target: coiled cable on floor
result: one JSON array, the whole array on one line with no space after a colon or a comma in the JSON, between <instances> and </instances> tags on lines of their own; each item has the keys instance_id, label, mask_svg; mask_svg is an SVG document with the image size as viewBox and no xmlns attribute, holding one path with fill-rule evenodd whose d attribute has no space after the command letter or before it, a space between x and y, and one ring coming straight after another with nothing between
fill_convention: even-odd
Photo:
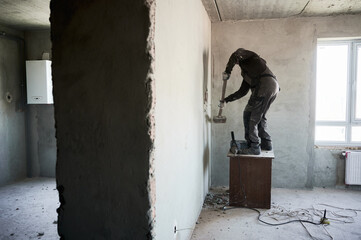
<instances>
[{"instance_id":1,"label":"coiled cable on floor","mask_svg":"<svg viewBox=\"0 0 361 240\"><path fill-rule=\"evenodd\" d=\"M295 222L299 222L308 223L315 225L319 225L323 224L322 221L318 222L314 222L309 220L296 219L287 221L288 222L276 223L271 223L261 219L262 215L260 211L258 209L254 208L247 207L243 206L237 207L230 207L224 206L223 209L225 211L230 209L239 208L249 209L254 211L258 213L258 221L268 225L274 226L278 226L287 224ZM292 216L295 217L297 216Z\"/></svg>"}]
</instances>

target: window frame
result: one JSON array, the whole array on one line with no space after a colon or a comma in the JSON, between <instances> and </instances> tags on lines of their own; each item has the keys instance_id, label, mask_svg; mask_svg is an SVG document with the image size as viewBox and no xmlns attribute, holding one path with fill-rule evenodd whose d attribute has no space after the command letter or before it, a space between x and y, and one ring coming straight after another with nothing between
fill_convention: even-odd
<instances>
[{"instance_id":1,"label":"window frame","mask_svg":"<svg viewBox=\"0 0 361 240\"><path fill-rule=\"evenodd\" d=\"M326 146L361 146L361 141L357 142L357 141L351 142L352 132L352 127L361 126L361 119L356 119L356 100L357 74L361 74L361 73L357 73L358 47L361 55L361 38L355 39L343 39L339 40L331 39L317 39L316 57L318 53L318 47L324 45L322 46L348 45L347 68L347 75L346 98L346 116L345 121L316 121L316 100L315 103L315 140L314 138L315 145ZM326 140L318 141L316 139L316 130L317 126L341 126L345 127L345 141L324 141ZM317 95L317 73L315 77L316 81L316 97ZM317 62L316 60L316 74L317 72ZM361 82L357 83L361 85Z\"/></svg>"}]
</instances>

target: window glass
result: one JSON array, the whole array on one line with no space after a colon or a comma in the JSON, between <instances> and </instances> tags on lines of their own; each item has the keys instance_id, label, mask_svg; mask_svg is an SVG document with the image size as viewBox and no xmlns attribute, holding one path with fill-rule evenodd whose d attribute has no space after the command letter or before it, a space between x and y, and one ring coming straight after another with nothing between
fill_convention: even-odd
<instances>
[{"instance_id":1,"label":"window glass","mask_svg":"<svg viewBox=\"0 0 361 240\"><path fill-rule=\"evenodd\" d=\"M361 142L361 126L354 126L356 127L352 127L351 137L351 141L354 142Z\"/></svg>"},{"instance_id":2,"label":"window glass","mask_svg":"<svg viewBox=\"0 0 361 240\"><path fill-rule=\"evenodd\" d=\"M356 96L355 113L355 118L359 120L360 118L361 120L361 47L359 44L357 47L357 67L356 72L357 70L356 87Z\"/></svg>"},{"instance_id":3,"label":"window glass","mask_svg":"<svg viewBox=\"0 0 361 240\"><path fill-rule=\"evenodd\" d=\"M348 68L348 44L341 44L339 45L319 45L317 48L317 81L316 88L317 86L316 101L316 121L346 121L347 88Z\"/></svg>"},{"instance_id":4,"label":"window glass","mask_svg":"<svg viewBox=\"0 0 361 240\"><path fill-rule=\"evenodd\" d=\"M347 139L344 138L346 137L345 132L345 127L343 126L316 126L315 131L315 140L318 141L328 141L343 142Z\"/></svg>"}]
</instances>

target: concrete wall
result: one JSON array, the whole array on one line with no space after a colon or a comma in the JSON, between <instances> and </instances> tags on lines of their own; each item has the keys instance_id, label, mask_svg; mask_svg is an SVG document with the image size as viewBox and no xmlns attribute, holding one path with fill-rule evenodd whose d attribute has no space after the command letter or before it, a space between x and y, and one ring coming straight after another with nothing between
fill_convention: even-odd
<instances>
[{"instance_id":1,"label":"concrete wall","mask_svg":"<svg viewBox=\"0 0 361 240\"><path fill-rule=\"evenodd\" d=\"M27 123L28 151L28 177L55 177L56 149L55 129L54 110L53 104L29 104L27 107ZM51 49L50 30L43 30L41 31L29 31L25 32L26 50L26 56L27 60L41 60L43 52L51 53Z\"/></svg>"},{"instance_id":2,"label":"concrete wall","mask_svg":"<svg viewBox=\"0 0 361 240\"><path fill-rule=\"evenodd\" d=\"M0 36L0 59L1 63L0 68L0 110L0 185L3 185L27 177L55 177L56 148L53 105L26 105L25 70L25 60L36 60L41 59L43 51L51 52L50 31L40 31L23 33L4 27L0 27L0 31L6 32L8 37ZM11 102L6 101L7 93L12 97Z\"/></svg>"},{"instance_id":3,"label":"concrete wall","mask_svg":"<svg viewBox=\"0 0 361 240\"><path fill-rule=\"evenodd\" d=\"M106 1L95 0L89 1L51 0L51 34L53 50L53 66L54 99L57 145L57 158L56 175L61 205L58 211L58 232L65 239L151 239L151 220L149 215L150 205L148 185L152 142L149 133L148 116L152 92L147 83L151 61L146 51L150 24L149 10L143 0L129 1L110 0Z\"/></svg>"},{"instance_id":4,"label":"concrete wall","mask_svg":"<svg viewBox=\"0 0 361 240\"><path fill-rule=\"evenodd\" d=\"M178 229L193 228L200 212L205 194L208 190L210 160L210 103L210 39L211 27L209 18L200 0L190 0L182 1L172 0L170 1L157 1L156 14L156 29L155 33L156 65L155 69L156 89L155 123L156 128L155 151L156 199L156 222L155 227L156 239L162 240L175 239L189 239L192 229L183 230L174 234L174 226Z\"/></svg>"},{"instance_id":5,"label":"concrete wall","mask_svg":"<svg viewBox=\"0 0 361 240\"><path fill-rule=\"evenodd\" d=\"M25 81L24 60L24 42L17 38L9 38L1 36L0 39L0 186L26 177L26 145L25 126L24 95L22 91L22 85ZM0 31L6 32L9 36L13 36L23 38L22 33L0 26ZM8 100L8 93L10 98Z\"/></svg>"},{"instance_id":6,"label":"concrete wall","mask_svg":"<svg viewBox=\"0 0 361 240\"><path fill-rule=\"evenodd\" d=\"M314 158L315 158L314 171L314 186L326 187L330 187L341 186L345 184L345 158L342 154L342 150L331 150L323 148L316 148Z\"/></svg>"},{"instance_id":7,"label":"concrete wall","mask_svg":"<svg viewBox=\"0 0 361 240\"><path fill-rule=\"evenodd\" d=\"M273 173L272 182L274 187L307 187L328 185L333 186L341 182L342 169L344 164L337 153L336 160L332 158L335 154L327 150L314 150L315 73L316 48L317 38L328 37L356 37L361 35L360 15L345 16L314 18L298 18L267 20L228 22L216 23L212 24L212 55L214 63L214 69L212 91L212 115L217 113L217 106L221 93L221 74L224 70L229 57L237 48L241 47L255 51L267 60L269 66L277 76L281 89L279 96L271 107L268 116L270 132L273 138L275 157L273 164ZM231 130L235 131L236 139L243 139L244 132L243 128L242 113L248 99L249 95L241 100L228 104L224 112L227 117L227 124L212 124L212 185L228 185L229 164L226 155L229 144ZM237 90L241 83L240 68L236 66L228 83L227 95Z\"/></svg>"}]
</instances>

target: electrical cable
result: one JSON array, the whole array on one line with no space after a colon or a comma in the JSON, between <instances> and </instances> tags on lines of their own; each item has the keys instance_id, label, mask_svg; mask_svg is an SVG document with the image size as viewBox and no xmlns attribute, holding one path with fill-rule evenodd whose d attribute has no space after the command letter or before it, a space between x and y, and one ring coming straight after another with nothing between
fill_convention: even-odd
<instances>
[{"instance_id":1,"label":"electrical cable","mask_svg":"<svg viewBox=\"0 0 361 240\"><path fill-rule=\"evenodd\" d=\"M315 205L321 205L330 207L335 208L342 210L347 210L356 212L361 211L361 209L355 209L347 208L343 208L327 204L320 203ZM357 216L357 213L356 214Z\"/></svg>"},{"instance_id":2,"label":"electrical cable","mask_svg":"<svg viewBox=\"0 0 361 240\"><path fill-rule=\"evenodd\" d=\"M177 229L175 230L176 232L181 231L188 230L192 230L193 232L194 228L184 228L182 229Z\"/></svg>"},{"instance_id":3,"label":"electrical cable","mask_svg":"<svg viewBox=\"0 0 361 240\"><path fill-rule=\"evenodd\" d=\"M326 228L330 221L337 223L354 223L360 209L344 208L331 205L327 204L319 203L314 205L310 208L304 209L302 208L294 210L288 210L281 206L272 204L271 209L266 211L263 213L259 210L255 208L251 208L246 206L228 206L234 204L246 204L245 200L246 200L245 190L241 183L240 189L244 195L242 200L237 202L230 202L222 207L223 211L231 209L240 208L249 209L258 213L257 220L261 223L272 226L277 226L284 225L295 222L299 222L306 231L310 238L314 240L324 240L326 236L328 239L333 240L334 238ZM322 226L324 237L322 238L314 236L306 225L305 223L311 224L317 226ZM284 221L286 222L273 223L264 219L269 218L273 219L277 221ZM285 221L286 218L298 218L289 221ZM320 221L318 222L313 219L319 217ZM321 208L320 206L324 206L326 208ZM337 209L336 211L331 208ZM327 212L327 218L325 217Z\"/></svg>"},{"instance_id":4,"label":"electrical cable","mask_svg":"<svg viewBox=\"0 0 361 240\"><path fill-rule=\"evenodd\" d=\"M313 214L317 216L320 216L320 213L323 211L314 207L318 205L321 206L325 206L330 208L339 209L339 211L334 211L328 210L328 219L334 221L336 221L340 223L353 223L355 222L354 218L358 216L357 212L360 211L361 211L360 209L342 208L327 204L319 203L313 206L312 205Z\"/></svg>"},{"instance_id":5,"label":"electrical cable","mask_svg":"<svg viewBox=\"0 0 361 240\"><path fill-rule=\"evenodd\" d=\"M258 209L244 206L234 207L226 209L226 204L223 208L224 211L229 209L238 208L243 208L252 210L257 212L258 214L258 221L268 225L274 226L278 226L287 224L295 222L308 223L315 225L321 225L323 222L323 218L321 218L321 221L317 223L309 220L305 220L299 219L291 220L287 222L279 223L270 223L265 221L261 219L262 214L261 213ZM247 201L247 198L245 190L244 185L242 185L241 174L241 165L240 160L241 162L240 158L238 161L238 165L240 184L240 190L241 190L243 194L243 198L241 201L237 202L232 202L227 205L234 204L242 204ZM326 213L325 211L325 213L324 216Z\"/></svg>"},{"instance_id":6,"label":"electrical cable","mask_svg":"<svg viewBox=\"0 0 361 240\"><path fill-rule=\"evenodd\" d=\"M237 207L226 208L226 206L223 207L224 212L226 210L237 208L240 208L249 209L257 212L258 214L258 221L268 225L274 226L278 226L287 224L295 222L299 222L308 223L315 225L321 225L322 223L323 222L316 223L318 222L314 222L307 220L298 219L287 221L288 222L278 223L270 223L265 221L261 219L262 215L260 211L258 209L254 208L247 207L243 206Z\"/></svg>"},{"instance_id":7,"label":"electrical cable","mask_svg":"<svg viewBox=\"0 0 361 240\"><path fill-rule=\"evenodd\" d=\"M299 222L313 240L322 240L322 238L314 237L304 223L309 223L317 226L321 225L324 232L327 237L331 240L335 239L326 228L327 225L330 224L329 220L332 220L332 222L343 223L355 223L354 217L357 217L357 212L361 211L360 209L344 208L339 207L327 204L318 203L307 209L297 209L293 211L290 211L284 208L284 207L272 205L272 209L267 211L262 214L258 209L242 206L238 207L234 206L227 208L227 205L223 207L224 211L229 209L240 208L249 209L258 212L258 221L267 225L278 226L288 224L294 222ZM288 217L299 218L290 221L279 223L271 223L261 218L266 217L272 218L279 221L279 217ZM320 218L320 222L311 221L315 216ZM324 206L329 207L328 209L317 209L316 206ZM329 208L340 209L336 212L329 209ZM300 218L308 218L308 220L302 219ZM328 215L326 219L326 211ZM345 212L339 212L341 211L347 211Z\"/></svg>"},{"instance_id":8,"label":"electrical cable","mask_svg":"<svg viewBox=\"0 0 361 240\"><path fill-rule=\"evenodd\" d=\"M354 214L342 214L338 212L328 210L328 216L326 219L326 209L317 209L315 205L308 209L297 209L293 211L290 211L282 207L273 205L271 210L267 211L262 214L258 209L245 206L229 206L232 205L240 205L247 204L247 197L244 184L242 186L241 169L240 158L238 161L240 189L243 199L239 201L235 202L230 202L222 207L223 211L231 209L240 208L249 209L254 211L258 213L258 221L264 224L272 226L277 226L284 225L296 222L299 222L307 232L310 237L314 240L320 240L320 238L314 237L311 233L306 227L305 223L311 224L317 226L321 225L327 236L332 240L334 239L324 226L330 225L330 220L343 223L353 223L358 211L361 211L361 209L357 209L343 208L337 207L330 205L321 203L316 205L324 206L339 209L342 211L348 211ZM287 221L278 223L274 223L264 220L265 217L273 218L274 220L279 221L278 217L294 218L298 218L291 220ZM314 219L315 216L320 218L320 222L315 222Z\"/></svg>"}]
</instances>

